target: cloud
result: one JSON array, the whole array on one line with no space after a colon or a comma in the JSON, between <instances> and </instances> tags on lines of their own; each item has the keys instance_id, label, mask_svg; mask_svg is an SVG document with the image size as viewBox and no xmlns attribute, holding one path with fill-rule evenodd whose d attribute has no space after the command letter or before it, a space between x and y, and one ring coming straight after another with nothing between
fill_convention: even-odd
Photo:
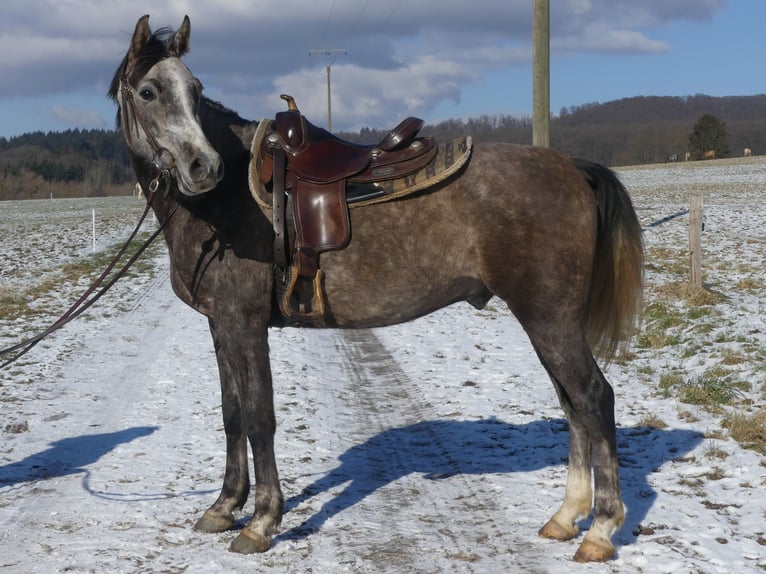
<instances>
[{"instance_id":1,"label":"cloud","mask_svg":"<svg viewBox=\"0 0 766 574\"><path fill-rule=\"evenodd\" d=\"M388 125L405 114L433 109L443 101L459 101L463 88L493 72L530 64L532 4L529 0L483 0L480 7L464 0L420 0L416 2L361 2L357 0L280 0L276 10L273 0L221 0L205 3L171 0L160 4L138 0L130 3L107 0L6 0L0 8L0 98L41 96L64 92L85 92L102 95L125 51L137 18L149 12L151 27L178 26L187 12L192 20L191 52L186 63L206 86L209 94L248 117L264 117L283 104L276 97L282 90L294 93L308 113L326 115L324 79L325 59L308 55L311 49L342 48L348 52L332 61L334 105L346 124L336 126L342 130L366 122ZM551 26L553 58L580 52L619 53L654 53L669 50L667 43L651 37L655 28L673 21L710 19L722 8L724 0L557 0L551 3Z\"/></svg>"},{"instance_id":2,"label":"cloud","mask_svg":"<svg viewBox=\"0 0 766 574\"><path fill-rule=\"evenodd\" d=\"M73 125L83 129L105 129L109 127L107 123L99 111L64 107L55 105L50 108L50 115L57 121L68 126Z\"/></svg>"}]
</instances>

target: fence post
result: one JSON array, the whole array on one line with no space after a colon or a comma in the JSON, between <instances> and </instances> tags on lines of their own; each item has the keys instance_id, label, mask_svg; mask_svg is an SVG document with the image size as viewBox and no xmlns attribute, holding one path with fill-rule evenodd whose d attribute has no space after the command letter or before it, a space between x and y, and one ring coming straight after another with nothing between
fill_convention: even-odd
<instances>
[{"instance_id":1,"label":"fence post","mask_svg":"<svg viewBox=\"0 0 766 574\"><path fill-rule=\"evenodd\" d=\"M703 198L701 194L693 194L690 200L689 223L689 243L690 265L690 283L694 286L701 288L703 284L702 277L702 246L701 235L703 227Z\"/></svg>"}]
</instances>

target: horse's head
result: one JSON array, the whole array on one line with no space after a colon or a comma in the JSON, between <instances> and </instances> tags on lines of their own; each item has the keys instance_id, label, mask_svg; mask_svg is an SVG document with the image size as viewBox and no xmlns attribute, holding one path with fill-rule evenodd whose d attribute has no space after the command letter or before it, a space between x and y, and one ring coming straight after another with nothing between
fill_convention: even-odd
<instances>
[{"instance_id":1,"label":"horse's head","mask_svg":"<svg viewBox=\"0 0 766 574\"><path fill-rule=\"evenodd\" d=\"M223 178L223 161L206 137L200 123L199 114L202 86L180 59L189 51L190 20L186 16L179 30L173 33L166 29L151 33L147 15L139 19L132 37L130 48L117 71L110 87L109 96L117 102L119 107L118 120L128 146L136 156L156 165L158 174L165 170L174 176L179 190L190 197L212 190Z\"/></svg>"}]
</instances>

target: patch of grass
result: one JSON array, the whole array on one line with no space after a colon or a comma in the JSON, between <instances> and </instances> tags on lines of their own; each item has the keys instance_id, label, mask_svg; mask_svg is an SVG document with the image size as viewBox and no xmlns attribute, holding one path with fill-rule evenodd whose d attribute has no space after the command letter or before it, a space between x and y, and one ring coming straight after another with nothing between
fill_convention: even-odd
<instances>
[{"instance_id":1,"label":"patch of grass","mask_svg":"<svg viewBox=\"0 0 766 574\"><path fill-rule=\"evenodd\" d=\"M659 301L648 304L645 308L643 317L646 322L655 324L661 328L669 328L683 324L684 320L683 313L664 302Z\"/></svg>"},{"instance_id":2,"label":"patch of grass","mask_svg":"<svg viewBox=\"0 0 766 574\"><path fill-rule=\"evenodd\" d=\"M754 450L762 454L766 454L766 409L762 409L754 414L735 413L728 416L724 419L722 424L729 432L731 437L739 443L745 448Z\"/></svg>"},{"instance_id":3,"label":"patch of grass","mask_svg":"<svg viewBox=\"0 0 766 574\"><path fill-rule=\"evenodd\" d=\"M63 264L60 268L50 271L36 284L27 286L21 291L6 289L0 290L0 318L6 320L15 320L20 318L50 314L48 306L43 303L53 295L67 289L72 290L72 285L82 281L89 283L95 280L107 267L122 245L117 243L111 248L99 253ZM150 272L154 269L152 260L162 248L162 241L155 241L130 268L125 277L129 277ZM121 267L137 250L146 238L141 238L132 242L117 267ZM114 274L110 274L106 279L108 281Z\"/></svg>"},{"instance_id":4,"label":"patch of grass","mask_svg":"<svg viewBox=\"0 0 766 574\"><path fill-rule=\"evenodd\" d=\"M646 267L648 271L652 271L660 273L666 273L676 275L686 275L688 272L688 258L686 250L674 249L668 247L656 246L652 246L646 250Z\"/></svg>"},{"instance_id":5,"label":"patch of grass","mask_svg":"<svg viewBox=\"0 0 766 574\"><path fill-rule=\"evenodd\" d=\"M678 373L664 373L660 375L659 386L663 393L663 396L667 398L672 395L672 390L680 386L684 383L683 377Z\"/></svg>"},{"instance_id":6,"label":"patch of grass","mask_svg":"<svg viewBox=\"0 0 766 574\"><path fill-rule=\"evenodd\" d=\"M739 365L747 362L749 358L746 354L739 350L735 349L725 348L721 353L721 364L731 366L735 365Z\"/></svg>"},{"instance_id":7,"label":"patch of grass","mask_svg":"<svg viewBox=\"0 0 766 574\"><path fill-rule=\"evenodd\" d=\"M710 316L712 312L712 307L708 306L696 306L688 309L686 315L687 319L691 321L696 321L704 317Z\"/></svg>"},{"instance_id":8,"label":"patch of grass","mask_svg":"<svg viewBox=\"0 0 766 574\"><path fill-rule=\"evenodd\" d=\"M20 293L16 291L8 289L0 290L0 317L6 318L11 320L19 318L32 313L32 311L27 302L27 298Z\"/></svg>"},{"instance_id":9,"label":"patch of grass","mask_svg":"<svg viewBox=\"0 0 766 574\"><path fill-rule=\"evenodd\" d=\"M685 378L683 374L678 372L670 372L661 374L658 386L663 397L667 398L675 395L681 403L700 406L711 412L718 412L724 406L733 404L742 398L744 392L750 390L750 383L736 380L736 374L719 365L708 369L699 376L694 378Z\"/></svg>"},{"instance_id":10,"label":"patch of grass","mask_svg":"<svg viewBox=\"0 0 766 574\"><path fill-rule=\"evenodd\" d=\"M731 455L729 453L711 441L708 445L704 452L704 456L709 459L715 459L722 460L727 458ZM708 477L714 480L717 479L712 477Z\"/></svg>"},{"instance_id":11,"label":"patch of grass","mask_svg":"<svg viewBox=\"0 0 766 574\"><path fill-rule=\"evenodd\" d=\"M713 412L717 410L722 406L732 404L742 396L742 391L749 390L749 384L733 380L733 374L721 366L716 366L707 370L699 377L683 382L678 388L678 399L684 403L702 406Z\"/></svg>"},{"instance_id":12,"label":"patch of grass","mask_svg":"<svg viewBox=\"0 0 766 574\"><path fill-rule=\"evenodd\" d=\"M753 277L748 277L739 280L735 285L735 289L739 291L744 291L752 293L756 293L761 292L766 288L766 283L761 279Z\"/></svg>"},{"instance_id":13,"label":"patch of grass","mask_svg":"<svg viewBox=\"0 0 766 574\"><path fill-rule=\"evenodd\" d=\"M703 287L695 286L691 284L687 284L686 290L684 294L684 298L688 304L700 306L705 305L714 305L723 302L725 299L723 295Z\"/></svg>"},{"instance_id":14,"label":"patch of grass","mask_svg":"<svg viewBox=\"0 0 766 574\"><path fill-rule=\"evenodd\" d=\"M653 414L648 414L641 419L639 426L647 427L657 429L662 429L667 428L667 424L657 416Z\"/></svg>"},{"instance_id":15,"label":"patch of grass","mask_svg":"<svg viewBox=\"0 0 766 574\"><path fill-rule=\"evenodd\" d=\"M695 414L688 410L684 409L679 409L678 414L679 418L687 422L691 423L698 422L699 418Z\"/></svg>"}]
</instances>

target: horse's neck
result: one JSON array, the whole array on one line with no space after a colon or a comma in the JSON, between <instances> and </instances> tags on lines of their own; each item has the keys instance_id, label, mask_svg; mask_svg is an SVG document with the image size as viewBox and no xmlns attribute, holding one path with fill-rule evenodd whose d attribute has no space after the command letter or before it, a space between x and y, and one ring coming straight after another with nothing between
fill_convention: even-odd
<instances>
[{"instance_id":1,"label":"horse's neck","mask_svg":"<svg viewBox=\"0 0 766 574\"><path fill-rule=\"evenodd\" d=\"M225 161L235 159L243 153L249 153L251 140L259 123L243 119L236 113L208 99L203 99L200 109L200 118L203 130L209 141Z\"/></svg>"}]
</instances>

